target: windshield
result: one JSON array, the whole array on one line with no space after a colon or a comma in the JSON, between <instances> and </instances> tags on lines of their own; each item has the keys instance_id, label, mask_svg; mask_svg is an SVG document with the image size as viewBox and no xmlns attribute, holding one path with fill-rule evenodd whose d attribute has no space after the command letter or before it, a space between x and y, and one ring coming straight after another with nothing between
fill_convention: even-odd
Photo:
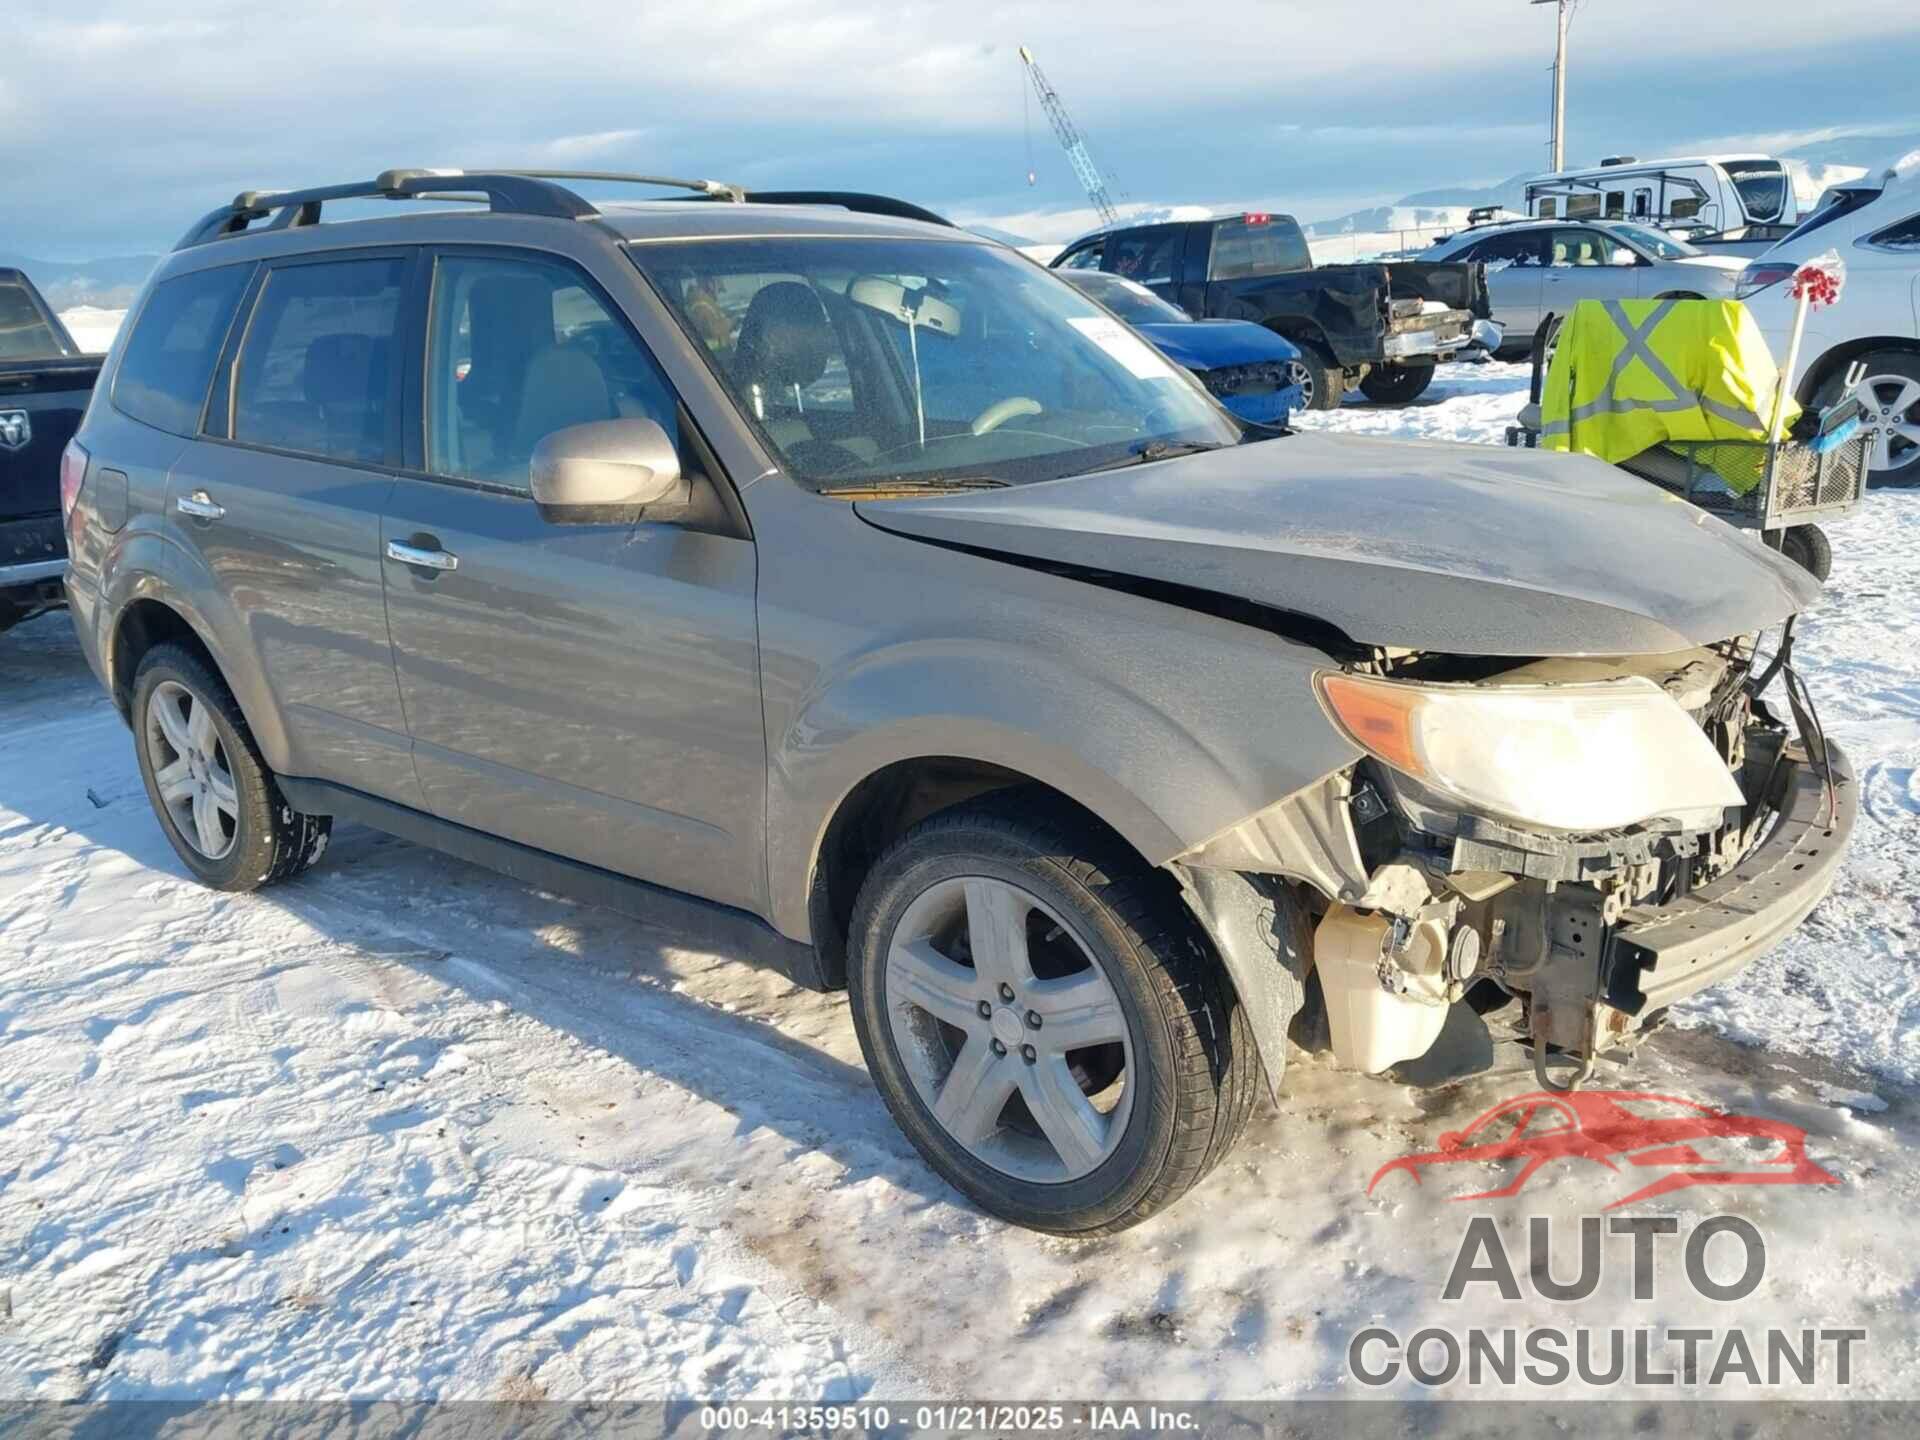
<instances>
[{"instance_id":1,"label":"windshield","mask_svg":"<svg viewBox=\"0 0 1920 1440\"><path fill-rule=\"evenodd\" d=\"M67 349L22 285L0 282L0 357L10 359L67 355Z\"/></svg>"},{"instance_id":2,"label":"windshield","mask_svg":"<svg viewBox=\"0 0 1920 1440\"><path fill-rule=\"evenodd\" d=\"M629 250L785 470L818 489L849 489L894 480L908 483L1019 483L1076 474L1179 447L1237 444L1244 432L1193 381L1134 333L1057 277L999 246L940 240L797 236L646 244Z\"/></svg>"},{"instance_id":3,"label":"windshield","mask_svg":"<svg viewBox=\"0 0 1920 1440\"><path fill-rule=\"evenodd\" d=\"M1785 212L1787 192L1787 179L1783 168L1777 161L1729 162L1724 168L1735 187L1748 216L1755 221L1765 222L1779 220Z\"/></svg>"},{"instance_id":4,"label":"windshield","mask_svg":"<svg viewBox=\"0 0 1920 1440\"><path fill-rule=\"evenodd\" d=\"M1132 325L1189 323L1191 318L1182 310L1156 296L1142 285L1124 278L1095 271L1063 271L1061 276L1083 293L1088 295Z\"/></svg>"},{"instance_id":5,"label":"windshield","mask_svg":"<svg viewBox=\"0 0 1920 1440\"><path fill-rule=\"evenodd\" d=\"M1706 253L1692 245L1650 228L1630 225L1618 225L1613 228L1616 233L1655 258L1663 260L1672 260L1697 256Z\"/></svg>"}]
</instances>

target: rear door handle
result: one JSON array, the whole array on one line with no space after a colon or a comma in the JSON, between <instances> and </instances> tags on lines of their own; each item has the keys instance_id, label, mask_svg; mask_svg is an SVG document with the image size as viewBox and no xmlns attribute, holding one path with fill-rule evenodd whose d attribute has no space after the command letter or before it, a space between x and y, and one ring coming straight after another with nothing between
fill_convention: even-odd
<instances>
[{"instance_id":1,"label":"rear door handle","mask_svg":"<svg viewBox=\"0 0 1920 1440\"><path fill-rule=\"evenodd\" d=\"M222 518L226 512L223 506L213 501L204 488L176 498L176 508L179 512L198 519L215 520Z\"/></svg>"},{"instance_id":2,"label":"rear door handle","mask_svg":"<svg viewBox=\"0 0 1920 1440\"><path fill-rule=\"evenodd\" d=\"M445 572L456 570L459 562L457 556L445 550L420 548L395 541L387 541L385 549L387 558L404 564Z\"/></svg>"}]
</instances>

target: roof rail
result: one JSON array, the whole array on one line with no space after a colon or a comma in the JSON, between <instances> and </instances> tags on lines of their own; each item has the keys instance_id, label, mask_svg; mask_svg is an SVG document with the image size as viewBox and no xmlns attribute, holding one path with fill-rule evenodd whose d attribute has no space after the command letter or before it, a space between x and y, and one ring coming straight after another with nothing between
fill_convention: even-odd
<instances>
[{"instance_id":1,"label":"roof rail","mask_svg":"<svg viewBox=\"0 0 1920 1440\"><path fill-rule=\"evenodd\" d=\"M870 214L911 220L955 229L953 222L941 215L918 205L891 197L863 192L796 190L792 191L745 191L742 196L749 203L833 206L857 213Z\"/></svg>"},{"instance_id":2,"label":"roof rail","mask_svg":"<svg viewBox=\"0 0 1920 1440\"><path fill-rule=\"evenodd\" d=\"M737 186L716 180L689 180L615 172L503 169L472 171L429 169L395 169L382 172L372 180L283 192L246 191L201 219L174 247L177 251L247 231L255 221L273 217L268 229L290 229L319 224L325 204L345 199L438 200L486 199L492 212L579 220L602 213L559 180L645 184L693 191L684 198L755 203L835 206L859 213L883 215L952 227L946 218L909 202L862 192L822 191L747 191Z\"/></svg>"},{"instance_id":3,"label":"roof rail","mask_svg":"<svg viewBox=\"0 0 1920 1440\"><path fill-rule=\"evenodd\" d=\"M243 191L228 204L205 215L175 246L176 251L246 231L254 222L273 214L272 229L298 228L319 223L325 203L347 199L434 200L485 199L493 212L575 219L598 215L596 207L554 181L561 179L609 180L685 188L710 198L739 200L744 192L721 182L595 172L545 172L510 170L469 171L434 169L391 169L371 180L282 192Z\"/></svg>"}]
</instances>

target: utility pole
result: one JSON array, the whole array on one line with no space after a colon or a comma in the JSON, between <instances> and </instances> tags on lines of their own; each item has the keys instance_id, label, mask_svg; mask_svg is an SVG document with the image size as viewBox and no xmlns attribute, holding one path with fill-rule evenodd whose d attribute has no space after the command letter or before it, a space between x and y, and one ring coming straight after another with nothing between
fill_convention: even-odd
<instances>
[{"instance_id":1,"label":"utility pole","mask_svg":"<svg viewBox=\"0 0 1920 1440\"><path fill-rule=\"evenodd\" d=\"M1567 56L1567 38L1573 0L1529 0L1533 4L1557 4L1557 44L1554 71L1551 170L1557 172L1565 168L1564 152Z\"/></svg>"}]
</instances>

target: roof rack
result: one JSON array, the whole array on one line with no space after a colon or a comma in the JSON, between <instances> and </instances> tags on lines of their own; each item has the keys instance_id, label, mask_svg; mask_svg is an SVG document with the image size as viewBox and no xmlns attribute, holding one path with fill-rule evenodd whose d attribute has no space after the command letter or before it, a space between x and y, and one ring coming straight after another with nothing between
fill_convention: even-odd
<instances>
[{"instance_id":1,"label":"roof rack","mask_svg":"<svg viewBox=\"0 0 1920 1440\"><path fill-rule=\"evenodd\" d=\"M202 218L175 246L176 251L247 231L255 221L273 217L266 230L290 229L319 224L326 203L350 199L428 200L449 201L485 199L491 213L579 220L600 215L602 211L559 182L563 180L626 183L677 188L695 192L682 198L744 203L833 205L853 211L951 226L947 219L908 202L861 192L819 191L749 191L717 180L689 180L615 172L506 169L475 171L436 169L391 169L368 181L274 193L247 191Z\"/></svg>"}]
</instances>

